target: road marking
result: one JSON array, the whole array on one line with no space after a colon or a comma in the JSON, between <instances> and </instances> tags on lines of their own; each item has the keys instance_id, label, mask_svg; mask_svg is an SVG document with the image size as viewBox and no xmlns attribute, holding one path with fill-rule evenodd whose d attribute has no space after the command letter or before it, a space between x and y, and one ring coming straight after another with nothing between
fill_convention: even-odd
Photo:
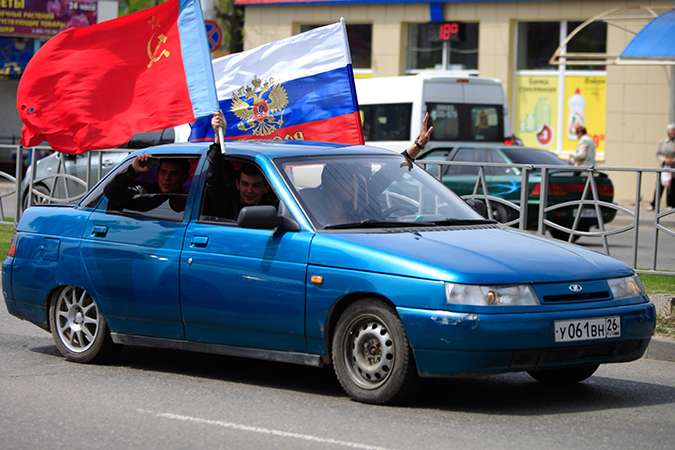
<instances>
[{"instance_id":1,"label":"road marking","mask_svg":"<svg viewBox=\"0 0 675 450\"><path fill-rule=\"evenodd\" d=\"M249 426L233 423L168 413L155 413L145 410L137 410L140 412L153 414L157 417L208 425L212 425L244 431L271 435L280 437L297 439L312 442L336 445L350 448L368 450L392 450L387 448L368 445L345 441L337 440L302 434Z\"/></svg>"}]
</instances>

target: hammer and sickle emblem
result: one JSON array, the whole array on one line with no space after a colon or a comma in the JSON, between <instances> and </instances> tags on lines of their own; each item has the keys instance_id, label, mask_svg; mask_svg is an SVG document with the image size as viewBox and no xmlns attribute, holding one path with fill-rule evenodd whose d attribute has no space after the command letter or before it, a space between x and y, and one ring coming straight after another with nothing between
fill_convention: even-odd
<instances>
[{"instance_id":1,"label":"hammer and sickle emblem","mask_svg":"<svg viewBox=\"0 0 675 450\"><path fill-rule=\"evenodd\" d=\"M163 33L158 36L159 41L156 46L153 53L151 50L151 44L153 37L154 39L154 34L148 42L147 47L148 57L150 58L150 62L148 63L147 68L150 68L154 62L157 62L162 56L169 57L171 53L167 50L160 50L160 46L167 41L167 38Z\"/></svg>"}]
</instances>

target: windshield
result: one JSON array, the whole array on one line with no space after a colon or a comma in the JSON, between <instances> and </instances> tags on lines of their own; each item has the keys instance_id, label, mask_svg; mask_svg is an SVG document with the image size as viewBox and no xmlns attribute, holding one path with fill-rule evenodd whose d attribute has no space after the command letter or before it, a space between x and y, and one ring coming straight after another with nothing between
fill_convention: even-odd
<instances>
[{"instance_id":1,"label":"windshield","mask_svg":"<svg viewBox=\"0 0 675 450\"><path fill-rule=\"evenodd\" d=\"M484 218L429 174L415 165L410 171L401 155L327 155L278 160L276 162L311 220L317 229L385 226L423 226L459 223L485 222Z\"/></svg>"}]
</instances>

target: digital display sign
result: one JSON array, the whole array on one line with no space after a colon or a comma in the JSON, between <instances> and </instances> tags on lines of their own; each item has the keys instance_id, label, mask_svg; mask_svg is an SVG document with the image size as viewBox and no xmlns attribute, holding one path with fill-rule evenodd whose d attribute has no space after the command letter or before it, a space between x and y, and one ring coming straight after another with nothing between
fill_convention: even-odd
<instances>
[{"instance_id":1,"label":"digital display sign","mask_svg":"<svg viewBox=\"0 0 675 450\"><path fill-rule=\"evenodd\" d=\"M445 41L456 42L460 42L459 32L460 24L456 22L445 22L443 23L431 23L426 25L427 29L427 37L430 42L441 42Z\"/></svg>"}]
</instances>

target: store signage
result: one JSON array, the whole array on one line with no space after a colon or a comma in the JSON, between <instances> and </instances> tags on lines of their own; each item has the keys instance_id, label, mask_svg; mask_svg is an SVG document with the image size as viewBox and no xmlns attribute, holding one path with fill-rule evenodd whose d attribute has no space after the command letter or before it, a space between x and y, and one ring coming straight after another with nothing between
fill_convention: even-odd
<instances>
[{"instance_id":1,"label":"store signage","mask_svg":"<svg viewBox=\"0 0 675 450\"><path fill-rule=\"evenodd\" d=\"M86 26L97 23L98 3L89 1L45 0L1 0L0 5L0 35L5 36L31 37L38 38L48 38L67 28Z\"/></svg>"}]
</instances>

